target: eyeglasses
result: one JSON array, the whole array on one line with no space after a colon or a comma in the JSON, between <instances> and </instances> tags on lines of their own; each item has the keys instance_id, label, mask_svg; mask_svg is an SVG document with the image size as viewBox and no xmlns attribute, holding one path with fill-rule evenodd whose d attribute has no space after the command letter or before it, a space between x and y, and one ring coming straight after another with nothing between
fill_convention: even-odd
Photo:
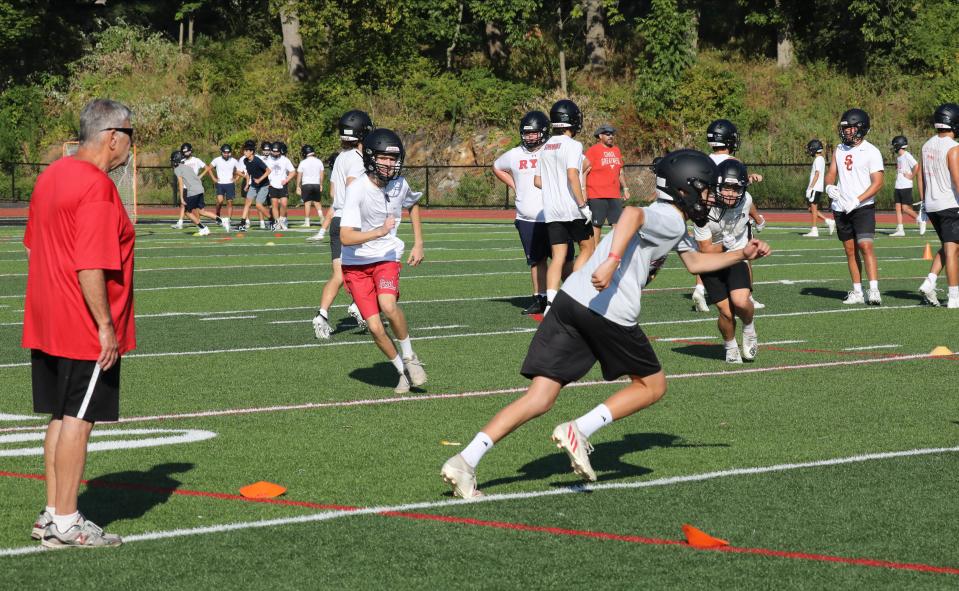
<instances>
[{"instance_id":1,"label":"eyeglasses","mask_svg":"<svg viewBox=\"0 0 959 591\"><path fill-rule=\"evenodd\" d=\"M131 142L133 141L134 135L134 128L111 127L102 129L100 131L118 131L123 133L129 136Z\"/></svg>"}]
</instances>

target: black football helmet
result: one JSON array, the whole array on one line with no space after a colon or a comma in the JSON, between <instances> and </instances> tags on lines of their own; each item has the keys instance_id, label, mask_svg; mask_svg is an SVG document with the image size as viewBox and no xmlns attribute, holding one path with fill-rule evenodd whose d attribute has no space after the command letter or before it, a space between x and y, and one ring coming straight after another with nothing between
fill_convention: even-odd
<instances>
[{"instance_id":1,"label":"black football helmet","mask_svg":"<svg viewBox=\"0 0 959 591\"><path fill-rule=\"evenodd\" d=\"M549 116L552 127L558 129L571 128L574 135L581 129L583 121L583 115L579 107L572 101L568 99L561 99L552 105Z\"/></svg>"},{"instance_id":2,"label":"black football helmet","mask_svg":"<svg viewBox=\"0 0 959 591\"><path fill-rule=\"evenodd\" d=\"M279 140L271 143L269 149L272 155L275 157L281 154L281 149Z\"/></svg>"},{"instance_id":3,"label":"black football helmet","mask_svg":"<svg viewBox=\"0 0 959 591\"><path fill-rule=\"evenodd\" d=\"M260 150L261 154L265 155L269 155L272 147L272 143L268 141L263 141L260 145Z\"/></svg>"},{"instance_id":4,"label":"black football helmet","mask_svg":"<svg viewBox=\"0 0 959 591\"><path fill-rule=\"evenodd\" d=\"M545 113L535 110L529 112L524 115L520 122L519 129L521 145L528 150L532 150L542 145L548 138L550 123L549 117ZM537 134L533 140L527 141L526 136L530 134Z\"/></svg>"},{"instance_id":5,"label":"black football helmet","mask_svg":"<svg viewBox=\"0 0 959 591\"><path fill-rule=\"evenodd\" d=\"M175 168L175 167L179 166L183 162L185 158L182 150L175 150L171 152L170 159L171 166Z\"/></svg>"},{"instance_id":6,"label":"black football helmet","mask_svg":"<svg viewBox=\"0 0 959 591\"><path fill-rule=\"evenodd\" d=\"M362 142L367 135L374 130L374 126L370 117L366 112L359 110L352 110L343 114L338 123L339 136L341 140L350 142L355 141Z\"/></svg>"},{"instance_id":7,"label":"black football helmet","mask_svg":"<svg viewBox=\"0 0 959 591\"><path fill-rule=\"evenodd\" d=\"M364 166L367 171L383 182L389 182L399 177L402 171L405 152L401 139L394 131L384 128L377 128L366 135L363 141L363 156ZM395 156L398 160L392 165L382 165L376 163L376 157L383 155Z\"/></svg>"},{"instance_id":8,"label":"black football helmet","mask_svg":"<svg viewBox=\"0 0 959 591\"><path fill-rule=\"evenodd\" d=\"M902 135L898 135L893 138L890 143L893 154L897 154L899 150L908 147L908 141L906 137Z\"/></svg>"},{"instance_id":9,"label":"black football helmet","mask_svg":"<svg viewBox=\"0 0 959 591\"><path fill-rule=\"evenodd\" d=\"M186 157L191 157L193 150L192 144L188 143L182 143L180 150Z\"/></svg>"},{"instance_id":10,"label":"black football helmet","mask_svg":"<svg viewBox=\"0 0 959 591\"><path fill-rule=\"evenodd\" d=\"M814 156L818 153L824 151L824 147L822 143L819 139L811 139L806 145L805 149L806 153L810 156Z\"/></svg>"},{"instance_id":11,"label":"black football helmet","mask_svg":"<svg viewBox=\"0 0 959 591\"><path fill-rule=\"evenodd\" d=\"M229 144L223 144L220 148L221 154L232 154L232 146Z\"/></svg>"},{"instance_id":12,"label":"black football helmet","mask_svg":"<svg viewBox=\"0 0 959 591\"><path fill-rule=\"evenodd\" d=\"M955 103L944 103L937 108L934 114L934 126L937 131L946 131L951 130L959 135L959 106Z\"/></svg>"},{"instance_id":13,"label":"black football helmet","mask_svg":"<svg viewBox=\"0 0 959 591\"><path fill-rule=\"evenodd\" d=\"M302 146L300 151L302 158L307 158L310 154L315 155L315 151L312 145L307 144Z\"/></svg>"},{"instance_id":14,"label":"black football helmet","mask_svg":"<svg viewBox=\"0 0 959 591\"><path fill-rule=\"evenodd\" d=\"M740 143L740 138L737 127L730 121L725 119L719 119L714 121L708 126L706 134L708 145L714 148L724 148L729 150L730 154L734 154L739 149Z\"/></svg>"},{"instance_id":15,"label":"black football helmet","mask_svg":"<svg viewBox=\"0 0 959 591\"><path fill-rule=\"evenodd\" d=\"M843 113L838 124L838 133L841 141L844 145L850 146L858 145L867 134L870 128L870 119L868 114L862 109L854 108ZM845 133L847 129L855 129L855 132L849 134Z\"/></svg>"},{"instance_id":16,"label":"black football helmet","mask_svg":"<svg viewBox=\"0 0 959 591\"><path fill-rule=\"evenodd\" d=\"M288 147L284 142L280 141L274 143L274 146L278 148L280 153L280 154L285 156L288 152Z\"/></svg>"},{"instance_id":17,"label":"black football helmet","mask_svg":"<svg viewBox=\"0 0 959 591\"><path fill-rule=\"evenodd\" d=\"M716 195L718 174L716 166L707 155L697 150L683 149L666 154L657 164L655 172L657 189L668 197L686 213L687 217L698 226L703 227L708 221L708 213L709 201L714 200ZM707 196L703 197L702 190L708 190Z\"/></svg>"},{"instance_id":18,"label":"black football helmet","mask_svg":"<svg viewBox=\"0 0 959 591\"><path fill-rule=\"evenodd\" d=\"M249 150L250 151L254 151L255 153L256 148L256 144L255 140L249 139L251 140L246 140L243 145L243 150L245 151Z\"/></svg>"},{"instance_id":19,"label":"black football helmet","mask_svg":"<svg viewBox=\"0 0 959 591\"><path fill-rule=\"evenodd\" d=\"M710 202L709 219L716 222L720 221L727 209L738 207L744 198L749 181L747 168L742 162L734 158L729 158L716 165L717 175L717 191L714 199Z\"/></svg>"}]
</instances>

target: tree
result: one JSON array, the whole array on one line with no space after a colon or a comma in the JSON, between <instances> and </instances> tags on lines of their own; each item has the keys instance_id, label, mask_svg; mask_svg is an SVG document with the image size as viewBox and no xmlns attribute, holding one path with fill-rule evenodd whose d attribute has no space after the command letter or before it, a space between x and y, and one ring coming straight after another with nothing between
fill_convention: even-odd
<instances>
[{"instance_id":1,"label":"tree","mask_svg":"<svg viewBox=\"0 0 959 591\"><path fill-rule=\"evenodd\" d=\"M308 72L306 64L302 38L300 32L299 20L295 7L285 3L279 9L279 14L281 25L282 38L289 75L296 81L301 82L307 78Z\"/></svg>"},{"instance_id":2,"label":"tree","mask_svg":"<svg viewBox=\"0 0 959 591\"><path fill-rule=\"evenodd\" d=\"M603 0L583 0L586 25L585 43L586 49L586 69L600 71L606 70L606 47L605 18Z\"/></svg>"}]
</instances>

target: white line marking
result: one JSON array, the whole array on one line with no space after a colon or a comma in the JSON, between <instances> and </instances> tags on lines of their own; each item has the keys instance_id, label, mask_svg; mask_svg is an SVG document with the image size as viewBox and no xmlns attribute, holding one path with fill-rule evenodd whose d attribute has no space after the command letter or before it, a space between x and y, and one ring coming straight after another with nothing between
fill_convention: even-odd
<instances>
[{"instance_id":1,"label":"white line marking","mask_svg":"<svg viewBox=\"0 0 959 591\"><path fill-rule=\"evenodd\" d=\"M467 328L467 325L439 325L437 326L415 327L416 332L417 331L450 329L457 328Z\"/></svg>"},{"instance_id":2,"label":"white line marking","mask_svg":"<svg viewBox=\"0 0 959 591\"><path fill-rule=\"evenodd\" d=\"M46 419L48 417L40 416L22 415L10 414L6 414L0 413L0 421L24 421L33 420L33 421Z\"/></svg>"},{"instance_id":3,"label":"white line marking","mask_svg":"<svg viewBox=\"0 0 959 591\"><path fill-rule=\"evenodd\" d=\"M258 317L255 315L241 315L237 316L215 316L211 317L199 318L200 321L230 320L245 319L254 319Z\"/></svg>"},{"instance_id":4,"label":"white line marking","mask_svg":"<svg viewBox=\"0 0 959 591\"><path fill-rule=\"evenodd\" d=\"M773 341L765 342L761 341L759 345L777 345L794 344L798 344L805 343L805 340L782 340L778 341Z\"/></svg>"},{"instance_id":5,"label":"white line marking","mask_svg":"<svg viewBox=\"0 0 959 591\"><path fill-rule=\"evenodd\" d=\"M633 490L699 482L723 478L774 473L811 468L816 468L892 459L959 452L959 447L925 448L900 451L869 453L823 460L744 468L737 468L651 480L583 485L520 493L492 494L472 499L456 499L420 502L388 506L379 506L337 511L328 511L285 518L231 523L218 525L152 532L124 536L124 543L128 543L269 527L327 521L340 518L389 513L417 511L465 505L492 503L610 490ZM0 557L32 554L47 551L42 545L33 545L13 548L0 549Z\"/></svg>"},{"instance_id":6,"label":"white line marking","mask_svg":"<svg viewBox=\"0 0 959 591\"><path fill-rule=\"evenodd\" d=\"M698 336L680 337L660 338L654 339L658 342L671 342L693 340L713 340L719 338L714 335L710 335L708 336Z\"/></svg>"},{"instance_id":7,"label":"white line marking","mask_svg":"<svg viewBox=\"0 0 959 591\"><path fill-rule=\"evenodd\" d=\"M114 436L147 435L167 435L140 439L120 439L90 442L87 447L88 451L110 451L124 449L133 449L202 441L215 437L216 433L210 431L193 429L128 429L124 430L95 430L91 433L90 438L102 438ZM11 457L42 456L44 452L44 447L18 448L2 449L3 444L28 442L33 441L43 441L46 436L45 432L5 435L0 435L0 457Z\"/></svg>"},{"instance_id":8,"label":"white line marking","mask_svg":"<svg viewBox=\"0 0 959 591\"><path fill-rule=\"evenodd\" d=\"M898 348L902 345L896 344L887 344L885 345L879 345L856 347L844 348L843 351L861 351L877 349L885 349Z\"/></svg>"}]
</instances>

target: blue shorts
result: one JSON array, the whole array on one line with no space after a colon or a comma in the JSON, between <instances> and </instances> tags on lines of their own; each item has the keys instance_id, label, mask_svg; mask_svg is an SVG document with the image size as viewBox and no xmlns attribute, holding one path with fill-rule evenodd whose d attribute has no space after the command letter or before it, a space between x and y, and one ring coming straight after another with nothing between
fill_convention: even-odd
<instances>
[{"instance_id":1,"label":"blue shorts","mask_svg":"<svg viewBox=\"0 0 959 591\"><path fill-rule=\"evenodd\" d=\"M231 183L216 183L216 196L222 196L229 200L233 200L235 197L235 184Z\"/></svg>"},{"instance_id":2,"label":"blue shorts","mask_svg":"<svg viewBox=\"0 0 959 591\"><path fill-rule=\"evenodd\" d=\"M204 198L203 193L191 196L187 196L185 199L185 211L192 211L196 209L201 209L205 207Z\"/></svg>"},{"instance_id":3,"label":"blue shorts","mask_svg":"<svg viewBox=\"0 0 959 591\"><path fill-rule=\"evenodd\" d=\"M257 204L263 204L266 202L268 195L268 186L264 185L264 186L257 188L252 186L248 189L246 199L255 199Z\"/></svg>"},{"instance_id":4,"label":"blue shorts","mask_svg":"<svg viewBox=\"0 0 959 591\"><path fill-rule=\"evenodd\" d=\"M552 253L547 224L543 222L535 222L517 219L513 223L518 230L528 265L533 266L545 260ZM567 261L573 261L573 244L569 242L566 257Z\"/></svg>"}]
</instances>

